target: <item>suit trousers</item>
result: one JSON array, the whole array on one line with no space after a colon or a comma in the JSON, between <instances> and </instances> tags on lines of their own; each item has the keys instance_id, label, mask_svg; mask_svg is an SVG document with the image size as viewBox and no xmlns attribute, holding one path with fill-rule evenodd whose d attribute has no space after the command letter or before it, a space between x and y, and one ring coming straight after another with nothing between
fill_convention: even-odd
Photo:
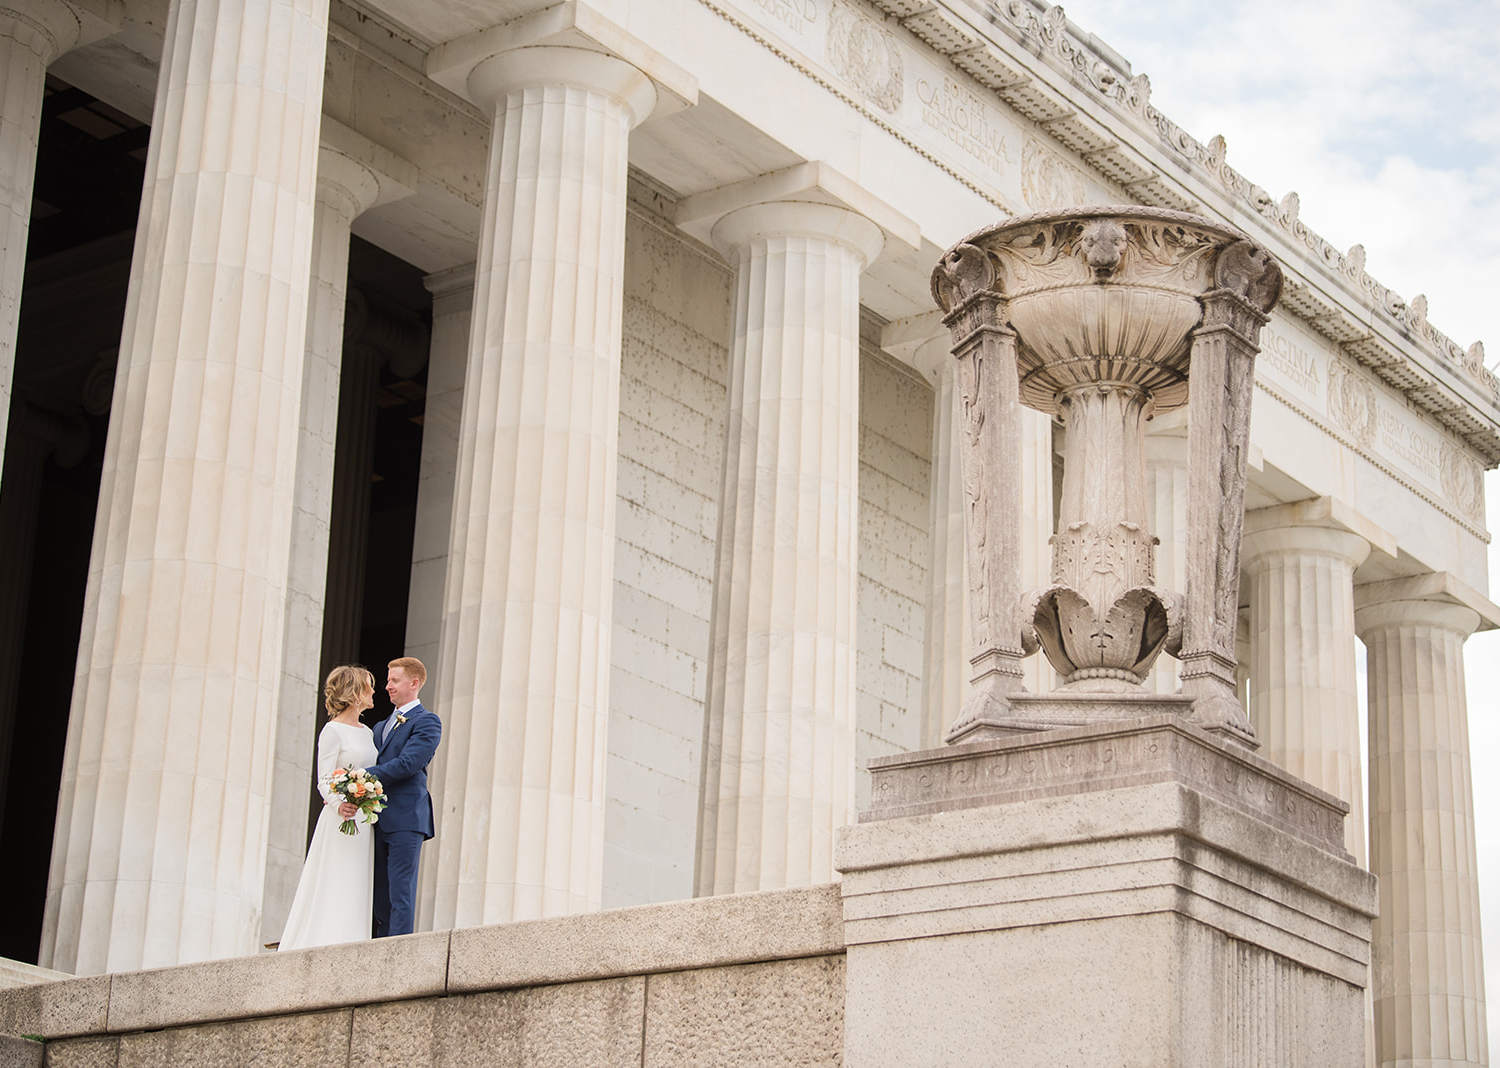
<instances>
[{"instance_id":1,"label":"suit trousers","mask_svg":"<svg viewBox=\"0 0 1500 1068\"><path fill-rule=\"evenodd\" d=\"M417 880L420 854L425 837L420 831L398 831L384 832L377 830L375 841L374 873L373 932L375 938L413 933L414 929Z\"/></svg>"}]
</instances>

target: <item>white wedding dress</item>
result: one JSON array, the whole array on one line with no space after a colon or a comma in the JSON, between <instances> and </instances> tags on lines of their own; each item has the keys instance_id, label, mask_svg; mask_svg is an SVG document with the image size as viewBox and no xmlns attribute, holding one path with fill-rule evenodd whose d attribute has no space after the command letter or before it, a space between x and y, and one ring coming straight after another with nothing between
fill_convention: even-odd
<instances>
[{"instance_id":1,"label":"white wedding dress","mask_svg":"<svg viewBox=\"0 0 1500 1068\"><path fill-rule=\"evenodd\" d=\"M370 939L372 935L374 828L357 817L358 834L346 835L339 831L338 799L330 803L327 783L337 768L366 768L375 763L377 751L371 729L363 725L350 725L329 721L319 734L316 784L326 803L320 813L279 947L280 951Z\"/></svg>"}]
</instances>

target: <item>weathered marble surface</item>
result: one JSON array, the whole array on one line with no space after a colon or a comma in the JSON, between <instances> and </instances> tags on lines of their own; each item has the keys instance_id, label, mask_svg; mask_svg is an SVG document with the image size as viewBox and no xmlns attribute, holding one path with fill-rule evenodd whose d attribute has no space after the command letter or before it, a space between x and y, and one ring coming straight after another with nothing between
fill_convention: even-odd
<instances>
[{"instance_id":1,"label":"weathered marble surface","mask_svg":"<svg viewBox=\"0 0 1500 1068\"><path fill-rule=\"evenodd\" d=\"M872 760L873 796L871 807L860 814L860 823L989 806L1034 798L1098 792L1150 783L1180 782L1222 803L1259 819L1283 833L1345 859L1343 823L1349 807L1343 801L1292 776L1270 762L1237 748L1229 749L1179 715L1157 715L1124 722L1116 719L1091 726L1022 734L1002 740L974 742Z\"/></svg>"},{"instance_id":2,"label":"weathered marble surface","mask_svg":"<svg viewBox=\"0 0 1500 1068\"><path fill-rule=\"evenodd\" d=\"M972 743L891 760L876 774L917 804L891 804L840 835L838 855L846 917L846 1065L973 1064L1003 1048L1006 1064L1330 1065L1354 1068L1365 1060L1364 1003L1376 887L1342 849L1342 803L1291 778L1260 759L1173 718L1035 736L1050 742ZM1032 784L1005 794L985 781L994 770Z\"/></svg>"},{"instance_id":3,"label":"weathered marble surface","mask_svg":"<svg viewBox=\"0 0 1500 1068\"><path fill-rule=\"evenodd\" d=\"M396 1063L425 1067L494 1062L554 1065L835 1064L843 1034L843 914L837 887L825 885L495 926L57 982L0 992L0 1035L36 1034L47 1038L47 1064L78 1068L174 1065L302 1064L356 1068Z\"/></svg>"}]
</instances>

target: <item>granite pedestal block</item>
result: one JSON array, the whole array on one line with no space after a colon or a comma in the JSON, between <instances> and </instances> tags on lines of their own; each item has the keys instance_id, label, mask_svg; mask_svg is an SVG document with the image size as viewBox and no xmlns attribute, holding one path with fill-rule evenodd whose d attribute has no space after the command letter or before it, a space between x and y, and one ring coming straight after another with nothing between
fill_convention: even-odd
<instances>
[{"instance_id":1,"label":"granite pedestal block","mask_svg":"<svg viewBox=\"0 0 1500 1068\"><path fill-rule=\"evenodd\" d=\"M956 746L873 761L873 805L838 840L847 944L846 1065L1180 1065L1356 1067L1364 1063L1364 1000L1376 882L1344 851L1343 802L1170 715Z\"/></svg>"}]
</instances>

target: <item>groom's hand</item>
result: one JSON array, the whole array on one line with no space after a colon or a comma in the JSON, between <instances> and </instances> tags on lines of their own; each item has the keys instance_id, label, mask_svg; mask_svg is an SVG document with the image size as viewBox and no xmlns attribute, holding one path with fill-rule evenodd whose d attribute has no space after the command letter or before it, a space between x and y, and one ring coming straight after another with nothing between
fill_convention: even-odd
<instances>
[{"instance_id":1,"label":"groom's hand","mask_svg":"<svg viewBox=\"0 0 1500 1068\"><path fill-rule=\"evenodd\" d=\"M346 820L354 817L358 810L354 804L348 802L340 803L338 811L340 817Z\"/></svg>"}]
</instances>

